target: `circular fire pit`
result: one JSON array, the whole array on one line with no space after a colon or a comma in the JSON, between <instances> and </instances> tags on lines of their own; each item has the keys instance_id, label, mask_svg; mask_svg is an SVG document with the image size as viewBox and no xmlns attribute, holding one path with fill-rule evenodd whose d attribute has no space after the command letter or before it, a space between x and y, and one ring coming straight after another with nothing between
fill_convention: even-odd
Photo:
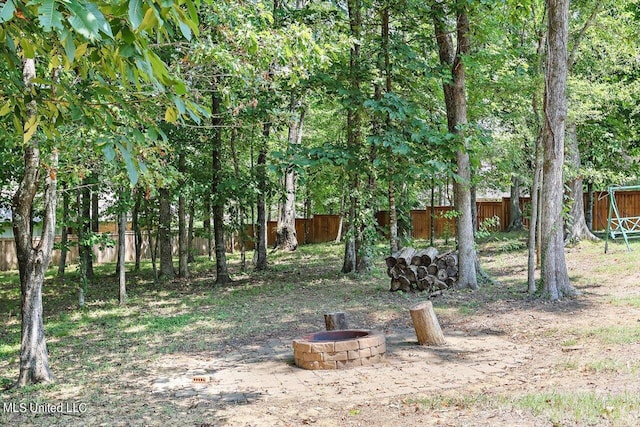
<instances>
[{"instance_id":1,"label":"circular fire pit","mask_svg":"<svg viewBox=\"0 0 640 427\"><path fill-rule=\"evenodd\" d=\"M342 369L355 366L369 365L380 361L386 351L385 337L383 333L364 330L338 330L314 333L293 341L294 357L295 363L298 367L311 370L328 369Z\"/></svg>"}]
</instances>

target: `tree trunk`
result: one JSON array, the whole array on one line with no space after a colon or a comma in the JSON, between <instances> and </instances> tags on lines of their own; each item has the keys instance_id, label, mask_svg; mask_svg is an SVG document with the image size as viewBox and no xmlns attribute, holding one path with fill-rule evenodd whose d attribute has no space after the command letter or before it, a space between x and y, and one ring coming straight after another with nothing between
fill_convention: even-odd
<instances>
[{"instance_id":1,"label":"tree trunk","mask_svg":"<svg viewBox=\"0 0 640 427\"><path fill-rule=\"evenodd\" d=\"M507 231L521 231L523 228L522 216L522 212L520 206L520 180L518 176L512 175L511 181L512 181L511 189L510 194L510 214L509 223Z\"/></svg>"},{"instance_id":2,"label":"tree trunk","mask_svg":"<svg viewBox=\"0 0 640 427\"><path fill-rule=\"evenodd\" d=\"M194 238L194 231L195 209L195 202L193 196L192 196L189 203L189 216L188 221L187 242L188 240L187 247L188 252L187 261L189 263L195 262L194 250L193 246Z\"/></svg>"},{"instance_id":3,"label":"tree trunk","mask_svg":"<svg viewBox=\"0 0 640 427\"><path fill-rule=\"evenodd\" d=\"M569 214L571 221L568 225L565 239L565 243L574 243L584 239L595 241L600 240L589 229L585 218L583 180L580 169L581 167L581 162L577 136L576 124L572 122L567 126L566 137L566 159L572 178L566 184L569 189L569 197L573 202L570 209Z\"/></svg>"},{"instance_id":4,"label":"tree trunk","mask_svg":"<svg viewBox=\"0 0 640 427\"><path fill-rule=\"evenodd\" d=\"M535 281L536 255L537 242L540 237L538 232L538 226L540 183L542 172L542 140L540 136L536 141L533 182L531 189L531 213L529 229L528 252L528 291L532 296L537 290L537 286Z\"/></svg>"},{"instance_id":5,"label":"tree trunk","mask_svg":"<svg viewBox=\"0 0 640 427\"><path fill-rule=\"evenodd\" d=\"M34 137L24 148L24 169L22 178L12 200L12 222L17 254L21 288L21 310L22 322L21 327L20 368L16 387L23 387L30 384L54 381L54 377L49 367L48 354L44 330L42 298L42 289L46 271L50 262L55 236L56 202L57 173L58 157L54 147L47 169L41 170L39 142ZM34 201L40 182L45 179L43 227L39 242L34 245L31 221ZM23 78L25 84L30 91L36 76L35 60L25 59L23 65ZM29 105L29 113L34 116L36 108L35 101Z\"/></svg>"},{"instance_id":6,"label":"tree trunk","mask_svg":"<svg viewBox=\"0 0 640 427\"><path fill-rule=\"evenodd\" d=\"M223 285L229 283L231 280L228 272L226 258L226 249L224 235L224 212L226 201L226 196L221 188L222 178L222 121L220 105L221 99L218 89L218 83L215 79L213 83L212 102L212 123L213 127L212 156L212 168L213 172L212 185L213 202L212 205L212 213L214 224L214 238L216 262L216 285Z\"/></svg>"},{"instance_id":7,"label":"tree trunk","mask_svg":"<svg viewBox=\"0 0 640 427\"><path fill-rule=\"evenodd\" d=\"M126 267L125 263L126 259L126 236L127 216L126 205L123 200L124 191L122 191L120 197L121 201L120 206L120 211L118 215L119 220L118 229L118 267L119 289L119 301L120 305L125 305L127 296L126 291Z\"/></svg>"},{"instance_id":8,"label":"tree trunk","mask_svg":"<svg viewBox=\"0 0 640 427\"><path fill-rule=\"evenodd\" d=\"M548 12L548 50L545 91L543 141L544 152L543 159L543 179L541 197L543 201L541 216L542 275L544 295L551 300L557 300L566 295L573 295L577 293L569 281L564 251L562 207L563 203L563 179L562 172L564 157L565 124L567 108L566 93L569 0L547 0Z\"/></svg>"},{"instance_id":9,"label":"tree trunk","mask_svg":"<svg viewBox=\"0 0 640 427\"><path fill-rule=\"evenodd\" d=\"M185 193L182 190L179 195L178 204L178 250L179 260L178 277L183 278L189 278L188 259L189 252L188 239L186 199ZM184 175L186 171L186 161L184 152L180 152L178 162L178 170ZM184 181L182 183L184 186Z\"/></svg>"},{"instance_id":10,"label":"tree trunk","mask_svg":"<svg viewBox=\"0 0 640 427\"><path fill-rule=\"evenodd\" d=\"M140 211L142 200L142 193L139 187L135 192L135 199L133 208L132 213L132 227L134 234L135 262L134 271L140 271L140 266L142 255L142 246L143 238L139 220Z\"/></svg>"},{"instance_id":11,"label":"tree trunk","mask_svg":"<svg viewBox=\"0 0 640 427\"><path fill-rule=\"evenodd\" d=\"M171 209L171 196L168 188L159 188L159 213L158 236L158 240L160 255L160 278L167 279L172 279L175 274L173 262L171 227L172 218Z\"/></svg>"},{"instance_id":12,"label":"tree trunk","mask_svg":"<svg viewBox=\"0 0 640 427\"><path fill-rule=\"evenodd\" d=\"M203 227L205 231L207 239L207 245L208 257L209 261L213 261L213 237L211 223L211 202L210 197L205 197L204 205L205 213L205 217L203 220Z\"/></svg>"},{"instance_id":13,"label":"tree trunk","mask_svg":"<svg viewBox=\"0 0 640 427\"><path fill-rule=\"evenodd\" d=\"M276 248L287 251L292 251L296 250L298 246L298 242L295 225L296 213L295 207L296 199L297 175L293 165L289 165L285 170L284 181L284 189L285 193L278 221L276 232ZM289 122L288 139L288 145L291 147L301 144L305 110L301 100L292 95L290 106L290 112L294 114Z\"/></svg>"},{"instance_id":14,"label":"tree trunk","mask_svg":"<svg viewBox=\"0 0 640 427\"><path fill-rule=\"evenodd\" d=\"M410 314L418 340L418 344L423 345L432 345L436 346L445 345L446 341L430 301L426 301L410 308Z\"/></svg>"},{"instance_id":15,"label":"tree trunk","mask_svg":"<svg viewBox=\"0 0 640 427\"><path fill-rule=\"evenodd\" d=\"M91 230L94 234L99 232L100 217L99 219L99 193L97 185L98 183L97 177L94 176L92 180L91 193Z\"/></svg>"},{"instance_id":16,"label":"tree trunk","mask_svg":"<svg viewBox=\"0 0 640 427\"><path fill-rule=\"evenodd\" d=\"M373 221L373 217L362 211L368 211L368 205L363 199L361 192L361 174L363 166L367 164L366 154L363 153L362 115L362 103L360 99L362 71L361 57L362 27L362 0L348 0L347 3L351 35L354 41L350 51L349 80L349 87L352 99L347 112L347 143L356 160L351 162L347 169L350 175L351 191L349 213L347 220L344 259L342 273L349 273L354 271L363 272L370 268L370 261L368 255L370 243L364 232L364 228L368 226L367 221Z\"/></svg>"},{"instance_id":17,"label":"tree trunk","mask_svg":"<svg viewBox=\"0 0 640 427\"><path fill-rule=\"evenodd\" d=\"M156 260L157 256L157 252L159 236L157 233L155 240L155 242L152 235L152 226L151 221L147 221L147 233L148 245L152 264L152 268L154 283L157 283L158 279L158 273Z\"/></svg>"},{"instance_id":18,"label":"tree trunk","mask_svg":"<svg viewBox=\"0 0 640 427\"><path fill-rule=\"evenodd\" d=\"M587 184L587 208L585 214L585 220L590 231L593 232L594 223L593 222L594 195L593 182L589 181Z\"/></svg>"},{"instance_id":19,"label":"tree trunk","mask_svg":"<svg viewBox=\"0 0 640 427\"><path fill-rule=\"evenodd\" d=\"M400 248L398 234L398 220L396 203L395 185L392 175L389 180L388 189L389 213L390 235L390 252L393 253L397 252Z\"/></svg>"},{"instance_id":20,"label":"tree trunk","mask_svg":"<svg viewBox=\"0 0 640 427\"><path fill-rule=\"evenodd\" d=\"M258 180L257 219L257 231L256 262L256 270L261 271L267 269L267 226L266 209L267 173L266 167L267 153L267 147L270 131L270 124L266 123L263 129L263 134L264 140L262 144L258 155L256 171Z\"/></svg>"},{"instance_id":21,"label":"tree trunk","mask_svg":"<svg viewBox=\"0 0 640 427\"><path fill-rule=\"evenodd\" d=\"M345 312L333 312L324 314L325 326L327 331L338 330L342 330L349 329L347 318Z\"/></svg>"},{"instance_id":22,"label":"tree trunk","mask_svg":"<svg viewBox=\"0 0 640 427\"><path fill-rule=\"evenodd\" d=\"M478 289L477 277L478 261L475 249L471 194L471 166L464 135L464 128L467 123L467 106L465 90L465 68L462 56L470 54L469 27L469 21L466 12L465 5L457 2L456 30L457 38L457 48L454 52L452 39L444 24L444 12L442 4L434 2L434 23L441 64L451 66L452 81L443 83L443 88L447 112L447 119L449 132L459 135L461 147L457 150L456 161L458 179L454 182L454 191L455 205L460 214L456 227L459 255L459 275L458 288Z\"/></svg>"},{"instance_id":23,"label":"tree trunk","mask_svg":"<svg viewBox=\"0 0 640 427\"><path fill-rule=\"evenodd\" d=\"M240 242L241 258L241 270L246 271L246 248L247 234L245 228L245 216L244 209L242 205L242 200L237 200L238 230ZM230 146L232 154L235 178L239 182L241 182L240 166L235 143L238 129L234 128L231 135L230 142Z\"/></svg>"},{"instance_id":24,"label":"tree trunk","mask_svg":"<svg viewBox=\"0 0 640 427\"><path fill-rule=\"evenodd\" d=\"M83 270L83 275L87 281L94 277L93 268L93 257L92 246L90 243L92 231L91 208L91 191L89 179L85 179L83 182L83 186L80 190L80 196L78 203L80 226L82 230L82 238L79 247L81 262L84 265Z\"/></svg>"},{"instance_id":25,"label":"tree trunk","mask_svg":"<svg viewBox=\"0 0 640 427\"><path fill-rule=\"evenodd\" d=\"M69 194L66 188L65 188L62 195L63 199L63 203L61 235L61 242L60 257L58 265L58 276L60 277L64 276L66 267L66 261L68 250L68 233L69 211Z\"/></svg>"}]
</instances>

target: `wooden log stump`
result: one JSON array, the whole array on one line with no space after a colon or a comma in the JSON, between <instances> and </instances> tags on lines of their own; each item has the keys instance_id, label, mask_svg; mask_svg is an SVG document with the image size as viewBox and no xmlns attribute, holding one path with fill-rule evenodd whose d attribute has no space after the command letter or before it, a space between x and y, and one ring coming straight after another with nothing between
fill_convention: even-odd
<instances>
[{"instance_id":1,"label":"wooden log stump","mask_svg":"<svg viewBox=\"0 0 640 427\"><path fill-rule=\"evenodd\" d=\"M338 330L342 330L349 329L347 320L346 313L342 312L334 312L332 313L328 313L324 315L326 329L327 331Z\"/></svg>"},{"instance_id":2,"label":"wooden log stump","mask_svg":"<svg viewBox=\"0 0 640 427\"><path fill-rule=\"evenodd\" d=\"M445 345L446 342L432 305L431 301L425 301L410 308L410 313L414 326L419 345Z\"/></svg>"}]
</instances>

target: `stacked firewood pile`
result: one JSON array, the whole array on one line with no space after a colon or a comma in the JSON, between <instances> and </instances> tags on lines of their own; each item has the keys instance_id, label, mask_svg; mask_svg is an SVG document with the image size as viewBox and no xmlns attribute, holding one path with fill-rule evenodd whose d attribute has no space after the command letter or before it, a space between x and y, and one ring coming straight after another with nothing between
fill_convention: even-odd
<instances>
[{"instance_id":1,"label":"stacked firewood pile","mask_svg":"<svg viewBox=\"0 0 640 427\"><path fill-rule=\"evenodd\" d=\"M436 248L430 247L419 250L411 247L407 247L386 258L387 272L391 280L390 291L397 291L401 290L406 292L416 289L432 292L456 286L458 276L458 257L456 252L452 251L440 254Z\"/></svg>"}]
</instances>

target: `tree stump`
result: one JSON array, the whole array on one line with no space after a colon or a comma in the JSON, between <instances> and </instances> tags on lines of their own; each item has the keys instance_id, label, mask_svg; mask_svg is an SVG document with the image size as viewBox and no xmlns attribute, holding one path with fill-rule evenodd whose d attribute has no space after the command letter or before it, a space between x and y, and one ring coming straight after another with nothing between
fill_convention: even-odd
<instances>
[{"instance_id":1,"label":"tree stump","mask_svg":"<svg viewBox=\"0 0 640 427\"><path fill-rule=\"evenodd\" d=\"M410 313L414 326L419 345L444 345L446 342L432 305L431 301L427 301L418 304L410 308Z\"/></svg>"},{"instance_id":2,"label":"tree stump","mask_svg":"<svg viewBox=\"0 0 640 427\"><path fill-rule=\"evenodd\" d=\"M348 324L346 317L346 313L342 312L335 312L331 313L324 314L325 323L327 331L349 329Z\"/></svg>"}]
</instances>

